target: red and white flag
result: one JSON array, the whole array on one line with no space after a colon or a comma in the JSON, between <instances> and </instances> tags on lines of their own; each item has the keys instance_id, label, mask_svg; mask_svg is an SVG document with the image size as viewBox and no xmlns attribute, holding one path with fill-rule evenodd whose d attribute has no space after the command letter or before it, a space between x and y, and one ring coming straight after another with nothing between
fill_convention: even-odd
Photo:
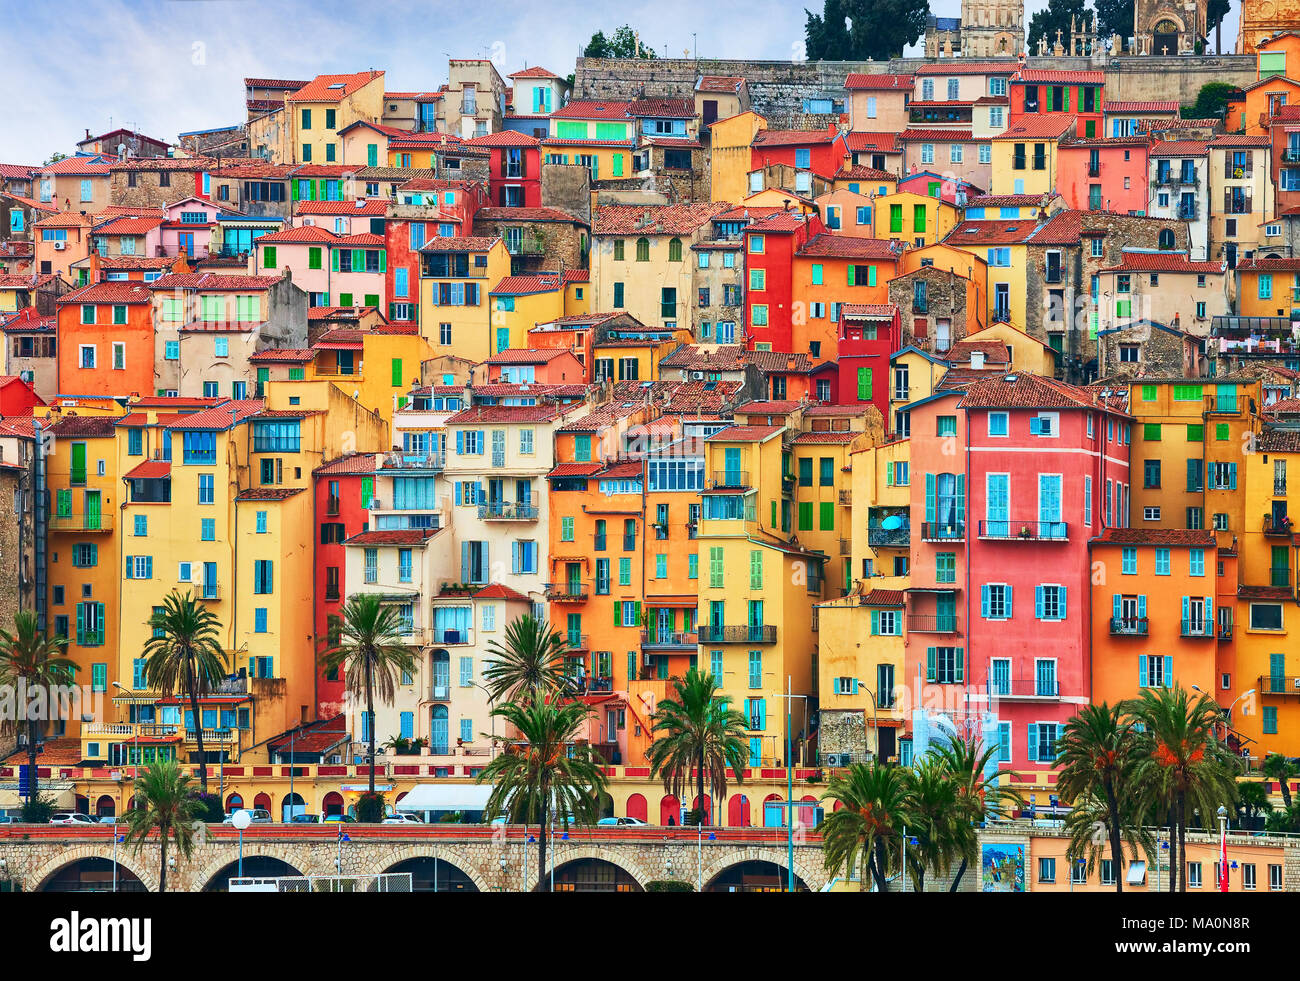
<instances>
[{"instance_id":1,"label":"red and white flag","mask_svg":"<svg viewBox=\"0 0 1300 981\"><path fill-rule=\"evenodd\" d=\"M1219 891L1225 893L1229 891L1228 866L1226 848L1226 825L1221 832L1221 852L1219 865L1220 869Z\"/></svg>"}]
</instances>

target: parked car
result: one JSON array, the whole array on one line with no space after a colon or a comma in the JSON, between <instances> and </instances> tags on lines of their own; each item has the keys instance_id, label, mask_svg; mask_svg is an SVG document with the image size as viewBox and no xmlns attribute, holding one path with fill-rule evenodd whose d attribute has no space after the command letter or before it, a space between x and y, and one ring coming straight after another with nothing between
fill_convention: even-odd
<instances>
[{"instance_id":1,"label":"parked car","mask_svg":"<svg viewBox=\"0 0 1300 981\"><path fill-rule=\"evenodd\" d=\"M255 824L266 823L273 823L272 816L268 810L261 808L256 808L252 809L247 809L251 817L251 823ZM234 813L226 815L222 823L225 824L233 824Z\"/></svg>"},{"instance_id":2,"label":"parked car","mask_svg":"<svg viewBox=\"0 0 1300 981\"><path fill-rule=\"evenodd\" d=\"M115 815L104 815L98 818L98 824L111 825L125 821L122 817Z\"/></svg>"},{"instance_id":3,"label":"parked car","mask_svg":"<svg viewBox=\"0 0 1300 981\"><path fill-rule=\"evenodd\" d=\"M384 818L382 824L424 824L423 820L417 815L412 813L397 813Z\"/></svg>"},{"instance_id":4,"label":"parked car","mask_svg":"<svg viewBox=\"0 0 1300 981\"><path fill-rule=\"evenodd\" d=\"M97 822L88 815L72 812L61 812L53 815L50 820L50 824L61 825L93 825Z\"/></svg>"},{"instance_id":5,"label":"parked car","mask_svg":"<svg viewBox=\"0 0 1300 981\"><path fill-rule=\"evenodd\" d=\"M324 819L323 823L356 823L356 819L350 815L344 814L338 814L334 815L327 815Z\"/></svg>"},{"instance_id":6,"label":"parked car","mask_svg":"<svg viewBox=\"0 0 1300 981\"><path fill-rule=\"evenodd\" d=\"M504 816L499 816L491 819L490 826L494 827L499 826L503 826L508 824L508 819Z\"/></svg>"},{"instance_id":7,"label":"parked car","mask_svg":"<svg viewBox=\"0 0 1300 981\"><path fill-rule=\"evenodd\" d=\"M633 826L644 827L648 826L647 822L637 818L625 816L623 817L608 817L599 819L597 825L602 827L619 826Z\"/></svg>"},{"instance_id":8,"label":"parked car","mask_svg":"<svg viewBox=\"0 0 1300 981\"><path fill-rule=\"evenodd\" d=\"M15 824L20 823L21 820L19 816L11 815L0 815L0 824Z\"/></svg>"},{"instance_id":9,"label":"parked car","mask_svg":"<svg viewBox=\"0 0 1300 981\"><path fill-rule=\"evenodd\" d=\"M294 814L290 823L302 823L306 824L310 823L315 824L321 823L322 820L320 814L306 813Z\"/></svg>"}]
</instances>

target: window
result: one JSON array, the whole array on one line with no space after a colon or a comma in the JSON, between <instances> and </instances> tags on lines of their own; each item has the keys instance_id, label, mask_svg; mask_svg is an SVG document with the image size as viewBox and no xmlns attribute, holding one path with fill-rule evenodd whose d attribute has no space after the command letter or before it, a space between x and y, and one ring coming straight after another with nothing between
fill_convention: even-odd
<instances>
[{"instance_id":1,"label":"window","mask_svg":"<svg viewBox=\"0 0 1300 981\"><path fill-rule=\"evenodd\" d=\"M927 651L927 662L926 681L942 684L961 684L964 680L964 649L959 647L929 647Z\"/></svg>"},{"instance_id":2,"label":"window","mask_svg":"<svg viewBox=\"0 0 1300 981\"><path fill-rule=\"evenodd\" d=\"M1056 879L1056 859L1049 857L1040 857L1038 860L1038 881L1041 883L1055 883Z\"/></svg>"},{"instance_id":3,"label":"window","mask_svg":"<svg viewBox=\"0 0 1300 981\"><path fill-rule=\"evenodd\" d=\"M1010 619L1012 615L1012 586L1005 584L983 584L981 588L981 615L986 619Z\"/></svg>"}]
</instances>

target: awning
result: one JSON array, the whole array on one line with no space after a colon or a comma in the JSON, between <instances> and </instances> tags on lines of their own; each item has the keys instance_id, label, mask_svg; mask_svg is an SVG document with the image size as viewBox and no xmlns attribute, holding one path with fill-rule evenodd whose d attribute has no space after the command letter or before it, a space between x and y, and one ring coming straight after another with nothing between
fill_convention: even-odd
<instances>
[{"instance_id":1,"label":"awning","mask_svg":"<svg viewBox=\"0 0 1300 981\"><path fill-rule=\"evenodd\" d=\"M398 811L418 812L429 811L483 811L494 788L490 785L468 784L418 784L394 805Z\"/></svg>"}]
</instances>

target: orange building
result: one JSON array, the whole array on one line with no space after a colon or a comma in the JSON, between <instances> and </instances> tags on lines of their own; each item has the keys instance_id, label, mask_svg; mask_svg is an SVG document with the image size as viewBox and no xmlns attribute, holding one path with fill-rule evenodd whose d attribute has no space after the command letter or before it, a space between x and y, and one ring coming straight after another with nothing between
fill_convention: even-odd
<instances>
[{"instance_id":1,"label":"orange building","mask_svg":"<svg viewBox=\"0 0 1300 981\"><path fill-rule=\"evenodd\" d=\"M57 365L57 392L68 395L141 396L154 394L155 368L155 342L149 284L117 281L90 285L60 297L57 307L58 346Z\"/></svg>"},{"instance_id":2,"label":"orange building","mask_svg":"<svg viewBox=\"0 0 1300 981\"><path fill-rule=\"evenodd\" d=\"M791 267L792 292L791 315L792 351L797 354L807 353L814 361L835 360L841 307L846 303L883 304L889 303L888 282L898 273L899 255L888 241L823 233L812 237L794 252ZM756 288L752 269L748 286L751 296Z\"/></svg>"},{"instance_id":3,"label":"orange building","mask_svg":"<svg viewBox=\"0 0 1300 981\"><path fill-rule=\"evenodd\" d=\"M1224 703L1233 668L1232 622L1237 590L1237 560L1234 551L1217 548L1215 534L1209 530L1109 528L1090 543L1092 567L1092 704L1115 704L1138 696L1142 688L1181 685L1189 690L1195 687Z\"/></svg>"}]
</instances>

